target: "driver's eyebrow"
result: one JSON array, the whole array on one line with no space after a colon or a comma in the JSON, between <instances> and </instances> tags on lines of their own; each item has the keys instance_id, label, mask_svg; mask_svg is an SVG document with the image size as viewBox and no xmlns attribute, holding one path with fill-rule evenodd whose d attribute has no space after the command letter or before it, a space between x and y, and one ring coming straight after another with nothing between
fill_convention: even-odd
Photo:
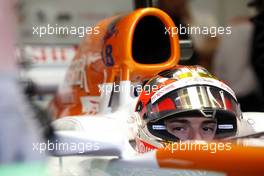
<instances>
[{"instance_id":1,"label":"driver's eyebrow","mask_svg":"<svg viewBox=\"0 0 264 176\"><path fill-rule=\"evenodd\" d=\"M170 123L174 122L181 123L189 124L190 122L190 121L183 119L171 119L173 120L169 120L164 123Z\"/></svg>"},{"instance_id":2,"label":"driver's eyebrow","mask_svg":"<svg viewBox=\"0 0 264 176\"><path fill-rule=\"evenodd\" d=\"M218 123L214 120L205 120L207 121L203 121L202 124L209 124L214 123L214 124Z\"/></svg>"}]
</instances>

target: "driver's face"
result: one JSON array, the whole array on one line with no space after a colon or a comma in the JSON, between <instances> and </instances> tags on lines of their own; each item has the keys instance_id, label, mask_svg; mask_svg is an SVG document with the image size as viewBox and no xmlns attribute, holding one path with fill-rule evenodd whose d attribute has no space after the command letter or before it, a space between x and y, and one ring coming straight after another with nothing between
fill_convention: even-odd
<instances>
[{"instance_id":1,"label":"driver's face","mask_svg":"<svg viewBox=\"0 0 264 176\"><path fill-rule=\"evenodd\" d=\"M217 126L217 124L215 120L203 118L204 117L191 117L189 118L180 118L170 119L166 121L165 120L165 125L169 133L175 136L181 140L210 140L214 139L215 134Z\"/></svg>"}]
</instances>

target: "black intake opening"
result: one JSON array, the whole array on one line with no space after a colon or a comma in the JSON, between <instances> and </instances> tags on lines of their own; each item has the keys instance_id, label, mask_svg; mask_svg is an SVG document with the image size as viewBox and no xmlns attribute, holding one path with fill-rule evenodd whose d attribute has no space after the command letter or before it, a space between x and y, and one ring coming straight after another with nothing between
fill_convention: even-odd
<instances>
[{"instance_id":1,"label":"black intake opening","mask_svg":"<svg viewBox=\"0 0 264 176\"><path fill-rule=\"evenodd\" d=\"M171 56L170 39L168 34L165 34L165 26L160 19L154 16L146 16L141 19L138 23L135 29L133 38L132 49L132 55L134 59L137 63L146 64L156 64L166 62L170 57Z\"/></svg>"}]
</instances>

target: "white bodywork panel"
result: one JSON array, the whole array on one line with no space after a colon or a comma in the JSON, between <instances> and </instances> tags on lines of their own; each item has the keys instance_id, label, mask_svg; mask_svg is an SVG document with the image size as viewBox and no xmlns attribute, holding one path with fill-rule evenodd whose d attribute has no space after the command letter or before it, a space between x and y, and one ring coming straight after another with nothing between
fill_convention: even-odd
<instances>
[{"instance_id":1,"label":"white bodywork panel","mask_svg":"<svg viewBox=\"0 0 264 176\"><path fill-rule=\"evenodd\" d=\"M141 175L151 175L186 176L196 176L204 175L202 176L210 175L215 176L226 175L222 173L204 171L178 170L160 169L155 158L155 152L150 152L143 155L137 155L128 143L128 136L129 131L125 123L112 117L112 115L99 115L91 117L86 116L68 117L54 121L54 126L57 131L69 131L81 133L84 132L86 137L89 141L92 140L104 141L104 147L109 149L110 153L103 153L106 154L111 154L111 148L114 155L114 150L118 149L120 151L120 155L104 157L79 156L59 157L50 157L49 164L50 172L57 175L77 176L87 175L96 176L100 175L105 176L124 175L128 176ZM239 131L238 136L241 136L251 134L258 132L264 131L263 125L264 121L264 113L243 113L243 118L238 127ZM95 134L90 132L94 131L98 132L98 128L105 129ZM76 140L80 139L80 135L75 135ZM114 142L117 145L110 145Z\"/></svg>"}]
</instances>

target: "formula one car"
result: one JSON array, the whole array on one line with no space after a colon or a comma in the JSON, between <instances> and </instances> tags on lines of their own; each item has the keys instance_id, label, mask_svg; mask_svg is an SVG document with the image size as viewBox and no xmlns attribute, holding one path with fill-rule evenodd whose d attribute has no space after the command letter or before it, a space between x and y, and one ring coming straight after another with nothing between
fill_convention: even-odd
<instances>
[{"instance_id":1,"label":"formula one car","mask_svg":"<svg viewBox=\"0 0 264 176\"><path fill-rule=\"evenodd\" d=\"M164 12L155 8L142 8L123 16L112 17L99 23L100 34L89 35L81 44L67 72L64 85L59 89L58 93L50 105L50 109L56 120L52 123L57 133L52 150L53 154L59 158L53 157L50 163L51 170L60 172L64 175L192 175L263 175L263 168L257 164L264 162L264 142L262 138L264 129L264 113L244 113L237 136L224 141L224 143L232 141L230 151L218 151L214 153L198 150L176 150L173 143L164 148L153 150L145 143L141 149L146 152L140 155L135 149L134 142L137 125L134 116L134 111L138 97L138 88L143 85L145 81L162 71L176 66L180 58L180 49L177 35L165 35L166 29L175 27L170 17ZM215 143L203 141L204 144L212 145ZM60 148L61 144L65 147Z\"/></svg>"}]
</instances>

